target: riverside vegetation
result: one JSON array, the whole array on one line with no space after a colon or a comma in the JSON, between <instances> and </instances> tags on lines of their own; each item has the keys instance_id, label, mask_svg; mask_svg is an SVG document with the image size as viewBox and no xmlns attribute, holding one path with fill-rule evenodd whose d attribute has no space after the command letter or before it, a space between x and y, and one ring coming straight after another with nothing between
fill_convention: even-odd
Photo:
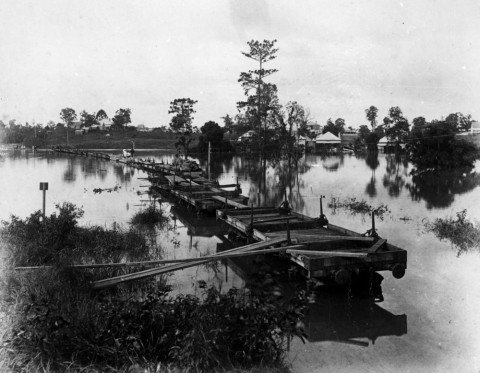
<instances>
[{"instance_id":1,"label":"riverside vegetation","mask_svg":"<svg viewBox=\"0 0 480 373\"><path fill-rule=\"evenodd\" d=\"M303 291L286 301L261 281L249 289L230 289L226 294L209 287L200 298L190 295L169 296L170 288L165 278L144 280L99 292L93 291L90 286L92 281L133 271L127 267L92 269L74 269L67 265L144 260L152 255L143 235L133 225L129 229L93 227L80 227L77 222L84 212L71 203L56 206L58 211L43 219L39 211L22 220L12 216L9 222L3 222L1 242L6 256L2 282L2 314L4 315L2 328L1 369L26 372L87 371L148 371L153 372L192 371L226 371L240 368L274 372L288 371L284 359L289 339L300 332L306 301ZM17 271L13 268L21 266L50 266L41 269ZM146 211L147 218L136 218L137 222L146 220L151 222L152 211ZM157 210L154 217L161 219Z\"/></svg>"}]
</instances>

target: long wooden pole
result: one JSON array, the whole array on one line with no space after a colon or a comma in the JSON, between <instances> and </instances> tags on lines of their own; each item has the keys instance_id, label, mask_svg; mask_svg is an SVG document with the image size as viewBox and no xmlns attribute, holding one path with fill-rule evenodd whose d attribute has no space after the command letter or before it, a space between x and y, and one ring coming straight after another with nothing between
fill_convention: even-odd
<instances>
[{"instance_id":1,"label":"long wooden pole","mask_svg":"<svg viewBox=\"0 0 480 373\"><path fill-rule=\"evenodd\" d=\"M202 260L207 260L214 261L232 258L264 254L283 252L289 249L293 250L298 249L306 248L306 245L291 245L293 246L288 246L268 249L256 250L245 252L240 252L222 255L212 255L196 258L170 259L164 260L148 261L138 262L116 263L92 264L69 265L65 268L87 269L121 267L126 267L146 265L173 264L171 263L187 263ZM56 268L52 266L33 266L31 267L16 267L15 270L20 271L25 270L48 269Z\"/></svg>"},{"instance_id":2,"label":"long wooden pole","mask_svg":"<svg viewBox=\"0 0 480 373\"><path fill-rule=\"evenodd\" d=\"M155 268L121 276L106 279L93 282L92 287L95 289L102 289L114 286L125 282L142 279L191 267L204 264L210 261L209 259L205 259L199 258L192 262L186 263L180 263L167 266L160 268ZM283 243L287 240L284 238L279 238L261 242L228 250L221 253L214 254L213 256L222 256L228 253L239 252L245 252L259 249Z\"/></svg>"},{"instance_id":3,"label":"long wooden pole","mask_svg":"<svg viewBox=\"0 0 480 373\"><path fill-rule=\"evenodd\" d=\"M307 250L291 249L287 249L286 252L290 254L295 254L313 256L334 256L347 257L362 258L366 258L368 255L368 253L362 252L357 252L335 251L319 251Z\"/></svg>"}]
</instances>

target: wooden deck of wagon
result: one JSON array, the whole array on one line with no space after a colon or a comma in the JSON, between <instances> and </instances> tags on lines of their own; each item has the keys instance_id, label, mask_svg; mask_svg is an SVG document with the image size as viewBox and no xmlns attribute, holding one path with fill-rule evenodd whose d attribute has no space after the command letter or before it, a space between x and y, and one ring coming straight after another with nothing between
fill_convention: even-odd
<instances>
[{"instance_id":1,"label":"wooden deck of wagon","mask_svg":"<svg viewBox=\"0 0 480 373\"><path fill-rule=\"evenodd\" d=\"M377 237L368 237L353 231L334 225L321 226L318 220L298 213L292 212L285 214L277 208L244 208L244 209L217 210L217 219L222 220L238 233L251 240L260 241L283 238L290 244L296 244L306 246L301 250L287 252L289 259L300 267L307 277L312 278L334 276L339 283L349 280L351 274L361 271L392 271L394 277L399 278L403 277L406 267L407 259L407 252L389 243L384 239Z\"/></svg>"}]
</instances>

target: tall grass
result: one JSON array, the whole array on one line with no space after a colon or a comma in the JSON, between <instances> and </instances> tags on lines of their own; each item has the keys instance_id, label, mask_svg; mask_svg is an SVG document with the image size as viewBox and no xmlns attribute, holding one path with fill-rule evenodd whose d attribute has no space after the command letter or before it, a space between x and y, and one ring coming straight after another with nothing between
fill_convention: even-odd
<instances>
[{"instance_id":1,"label":"tall grass","mask_svg":"<svg viewBox=\"0 0 480 373\"><path fill-rule=\"evenodd\" d=\"M299 331L297 327L305 309L305 297L302 292L287 303L260 286L246 291L235 289L223 294L212 288L206 290L202 298L189 295L169 296L170 288L163 279L145 280L99 292L92 291L90 284L93 280L123 273L127 269L89 270L68 268L66 264L77 263L114 261L137 258L148 253L144 241L135 231L109 230L97 227L87 228L78 227L77 221L83 212L71 204L58 205L58 212L42 220L38 212L23 220L14 217L3 224L2 241L8 254L7 262L2 281L2 309L9 318L4 319L1 355L6 359L5 367L13 371L31 372L130 371L172 372L181 371L224 371L266 366L271 371L285 371L284 358L288 340ZM15 272L14 267L51 264L51 268Z\"/></svg>"}]
</instances>

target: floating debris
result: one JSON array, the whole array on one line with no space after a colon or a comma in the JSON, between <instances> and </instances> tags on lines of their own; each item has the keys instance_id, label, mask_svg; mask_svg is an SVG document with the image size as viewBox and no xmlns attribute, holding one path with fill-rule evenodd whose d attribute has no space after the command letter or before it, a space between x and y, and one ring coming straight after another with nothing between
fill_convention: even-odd
<instances>
[{"instance_id":1,"label":"floating debris","mask_svg":"<svg viewBox=\"0 0 480 373\"><path fill-rule=\"evenodd\" d=\"M386 214L391 212L386 204L381 204L376 207L369 204L364 200L358 201L354 198L349 198L342 201L336 198L332 198L327 207L334 209L341 208L348 210L353 214L360 214L365 215L369 214L373 211L375 211L375 215L382 220Z\"/></svg>"},{"instance_id":2,"label":"floating debris","mask_svg":"<svg viewBox=\"0 0 480 373\"><path fill-rule=\"evenodd\" d=\"M117 191L122 187L119 185L114 186L116 187L110 188L94 188L93 191L96 194L103 193L101 192L106 192L111 193L113 191Z\"/></svg>"}]
</instances>

